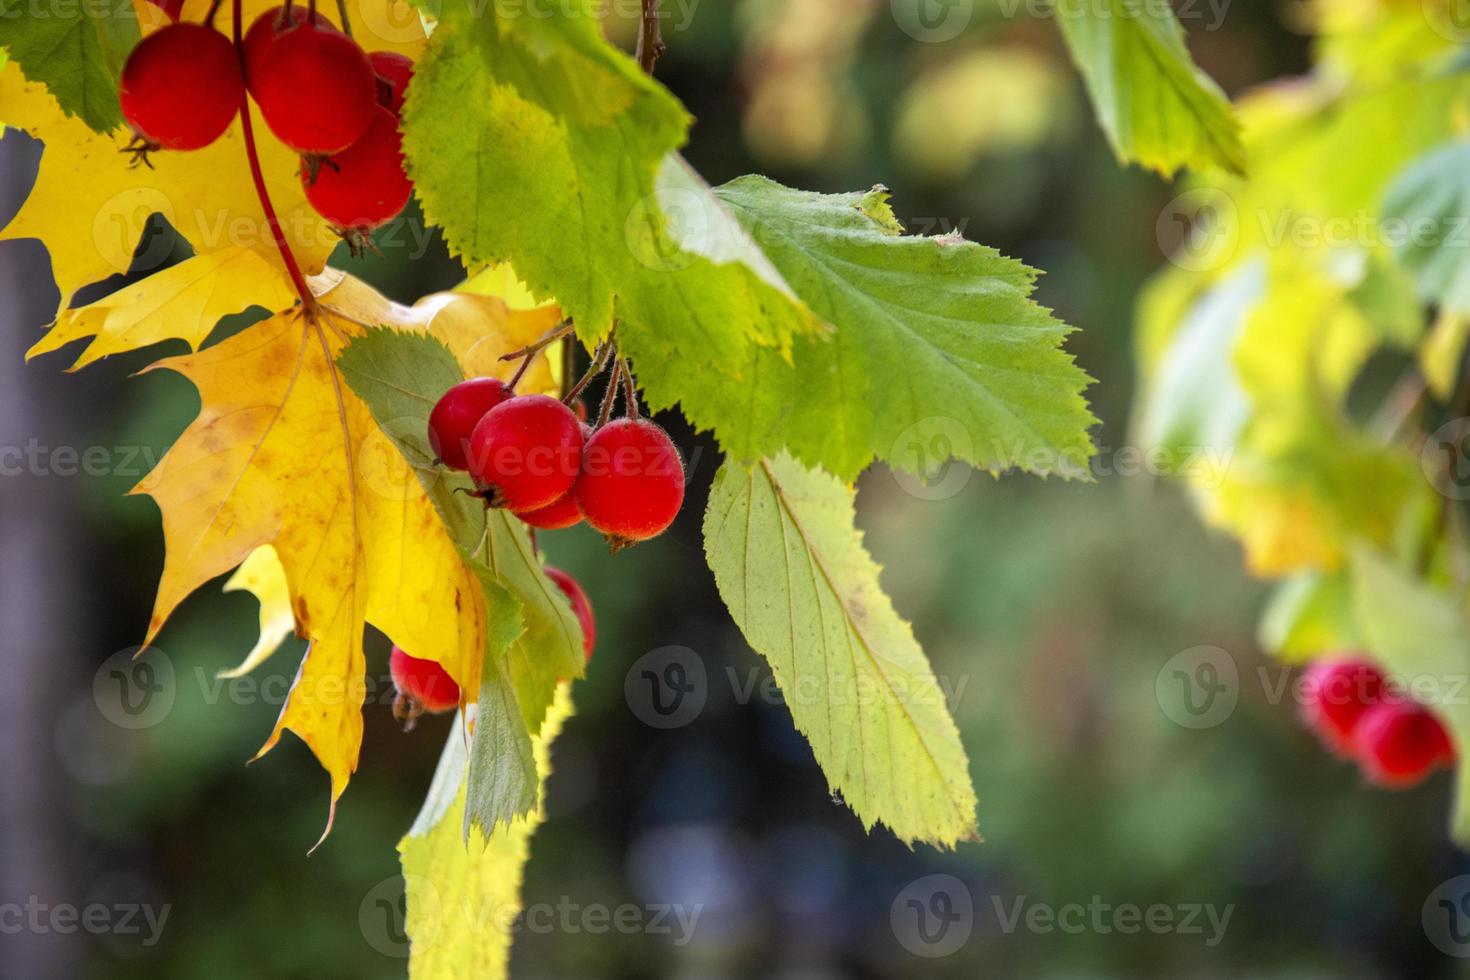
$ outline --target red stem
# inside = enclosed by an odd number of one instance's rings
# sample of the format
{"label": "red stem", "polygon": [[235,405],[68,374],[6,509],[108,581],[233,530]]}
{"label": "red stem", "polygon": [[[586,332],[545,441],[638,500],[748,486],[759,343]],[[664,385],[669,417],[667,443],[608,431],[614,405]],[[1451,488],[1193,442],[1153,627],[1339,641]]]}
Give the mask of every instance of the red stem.
{"label": "red stem", "polygon": [[[282,260],[303,304],[303,309],[310,315],[316,315],[317,303],[289,246],[266,188],[253,133],[248,94],[242,92],[240,115],[247,156],[254,186]],[[243,74],[245,69],[244,50],[242,42],[242,0],[233,0],[233,36]]]}

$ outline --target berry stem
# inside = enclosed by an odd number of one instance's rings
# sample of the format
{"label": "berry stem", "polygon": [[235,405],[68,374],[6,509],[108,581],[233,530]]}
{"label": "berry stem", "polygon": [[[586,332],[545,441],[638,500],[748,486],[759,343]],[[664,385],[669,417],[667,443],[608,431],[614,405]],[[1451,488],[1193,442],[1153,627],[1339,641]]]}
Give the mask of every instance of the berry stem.
{"label": "berry stem", "polygon": [[[318,306],[287,241],[266,188],[254,137],[248,95],[242,90],[240,112],[243,137],[253,183],[276,245],[291,280],[302,302],[303,310],[310,316],[315,317]],[[242,41],[242,0],[233,0],[233,38],[239,56],[242,74],[245,69],[244,47]]]}
{"label": "berry stem", "polygon": [[614,364],[602,402],[600,407],[597,428],[601,428],[609,420],[619,386],[620,377],[623,366],[623,362],[620,357]]}
{"label": "berry stem", "polygon": [[513,391],[528,369],[533,357],[548,346],[572,331],[573,323],[569,317],[550,330],[535,342],[520,349],[501,356],[499,361],[509,361],[519,358],[522,362],[506,385]]}
{"label": "berry stem", "polygon": [[344,34],[350,38],[353,37],[353,34],[348,14],[346,0],[337,0],[337,5],[341,22],[341,28]]}
{"label": "berry stem", "polygon": [[564,403],[571,405],[588,385],[606,366],[608,360],[614,348],[610,341],[606,341],[597,348],[588,369],[580,379],[567,393],[563,398]]}
{"label": "berry stem", "polygon": [[213,0],[203,22],[212,28],[214,25],[214,20],[218,10],[223,0]]}
{"label": "berry stem", "polygon": [[619,358],[619,371],[623,384],[626,415],[635,420],[641,418],[641,412],[635,389],[636,385],[631,371],[625,359]]}
{"label": "berry stem", "polygon": [[641,26],[636,49],[636,57],[643,71],[649,75],[653,74],[656,62],[666,49],[662,34],[659,13],[660,0],[642,0],[642,11]]}

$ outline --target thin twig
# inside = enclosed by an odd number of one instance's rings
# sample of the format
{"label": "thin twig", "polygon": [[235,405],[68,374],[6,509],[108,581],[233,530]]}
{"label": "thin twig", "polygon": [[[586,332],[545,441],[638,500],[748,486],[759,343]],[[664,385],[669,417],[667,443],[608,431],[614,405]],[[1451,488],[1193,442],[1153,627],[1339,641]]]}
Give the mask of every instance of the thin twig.
{"label": "thin twig", "polygon": [[659,14],[660,0],[642,0],[642,15],[639,35],[636,50],[636,57],[643,71],[649,75],[653,74],[656,62],[666,50],[666,45],[663,39]]}
{"label": "thin twig", "polygon": [[520,358],[521,362],[507,384],[508,389],[514,390],[526,373],[535,356],[548,346],[570,333],[573,328],[571,319],[567,319],[548,331],[534,343],[516,351],[501,356],[498,360],[507,361]]}
{"label": "thin twig", "polygon": [[[275,242],[289,276],[301,299],[304,311],[314,319],[317,310],[317,302],[303,276],[285,235],[266,188],[254,136],[248,96],[242,88],[240,111],[243,140],[254,186]],[[242,0],[233,0],[233,37],[240,62],[241,72],[245,71],[245,51],[242,41],[243,23]]]}
{"label": "thin twig", "polygon": [[350,38],[354,35],[353,34],[349,19],[346,0],[337,0],[337,4],[343,33]]}
{"label": "thin twig", "polygon": [[594,355],[588,369],[578,381],[563,398],[564,403],[570,407],[586,387],[605,367],[615,347],[610,339],[600,344]]}

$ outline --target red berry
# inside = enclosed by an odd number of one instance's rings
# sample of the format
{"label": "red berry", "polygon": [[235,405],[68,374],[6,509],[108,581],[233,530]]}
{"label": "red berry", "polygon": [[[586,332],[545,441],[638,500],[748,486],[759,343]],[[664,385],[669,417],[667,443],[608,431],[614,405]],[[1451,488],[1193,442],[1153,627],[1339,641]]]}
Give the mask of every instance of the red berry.
{"label": "red berry", "polygon": [[289,147],[304,154],[332,154],[346,149],[365,134],[379,107],[376,98],[376,77],[365,53],[353,40],[329,25],[305,23],[288,25],[269,46],[258,76],[252,79],[252,89],[264,118],[273,133]]}
{"label": "red berry", "polygon": [[122,113],[134,130],[152,146],[176,150],[191,150],[207,146],[223,134],[241,109],[243,85],[234,46],[224,35],[209,27],[191,23],[175,23],[164,27],[140,41],[128,57],[120,78],[119,95]]}
{"label": "red berry", "polygon": [[443,464],[454,470],[468,470],[466,455],[474,427],[489,410],[515,394],[501,380],[493,378],[475,378],[455,384],[441,397],[432,410],[428,422],[428,437],[431,448]]}
{"label": "red berry", "polygon": [[589,598],[578,582],[565,572],[552,566],[546,566],[544,570],[547,576],[558,586],[568,599],[582,631],[585,656],[590,661],[595,644],[596,634],[595,618]]}
{"label": "red berry", "polygon": [[[275,42],[287,25],[284,6],[277,6],[261,14],[251,23],[242,40],[242,45],[245,68],[245,82],[248,89],[255,91],[255,79],[263,76],[265,61]],[[290,23],[300,25],[307,22],[309,11],[305,5],[292,5]],[[336,26],[320,14],[316,14],[314,22],[317,27],[326,30],[336,30]]]}
{"label": "red berry", "polygon": [[369,56],[370,63],[380,82],[378,94],[380,104],[397,114],[401,113],[408,85],[413,71],[413,61],[400,53],[385,51],[374,51]]}
{"label": "red berry", "polygon": [[560,401],[547,395],[527,395],[508,399],[490,410],[473,430],[468,460],[470,473],[482,490],[489,491],[492,503],[516,512],[531,511],[550,505],[569,490],[577,478],[583,447],[583,433],[574,413]]}
{"label": "red berry", "polygon": [[437,662],[412,657],[395,644],[390,655],[390,674],[399,693],[429,713],[440,713],[456,708],[460,700],[460,687]]}
{"label": "red berry", "polygon": [[[529,526],[545,530],[559,530],[571,527],[581,522],[582,516],[576,501],[574,490],[569,490],[548,506],[533,510],[516,512],[516,516]],[[593,429],[583,421],[580,425],[584,445],[591,437]]]}
{"label": "red berry", "polygon": [[1308,668],[1304,680],[1301,714],[1304,723],[1313,730],[1330,750],[1342,757],[1352,757],[1354,731],[1364,713],[1370,708],[1389,699],[1384,676],[1374,664],[1364,659],[1343,658],[1318,660]]}
{"label": "red berry", "polygon": [[1359,721],[1355,732],[1354,743],[1360,768],[1371,783],[1386,788],[1404,788],[1420,782],[1436,767],[1454,760],[1454,749],[1446,731],[1434,714],[1423,705],[1407,701],[1383,703],[1369,708]]}
{"label": "red berry", "polygon": [[615,549],[659,535],[672,523],[682,504],[686,481],[681,458],[670,437],[651,420],[625,418],[608,423],[596,431],[584,449],[582,469],[575,490],[580,510],[590,525],[607,536]]}
{"label": "red berry", "polygon": [[413,185],[404,171],[401,140],[396,117],[387,109],[375,106],[372,124],[356,143],[321,162],[313,176],[311,164],[303,161],[301,177],[307,199],[315,211],[335,226],[360,238],[398,215],[412,196]]}
{"label": "red berry", "polygon": [[573,491],[568,491],[552,503],[544,507],[533,510],[515,512],[517,517],[529,526],[544,530],[559,530],[571,527],[581,522],[582,517]]}

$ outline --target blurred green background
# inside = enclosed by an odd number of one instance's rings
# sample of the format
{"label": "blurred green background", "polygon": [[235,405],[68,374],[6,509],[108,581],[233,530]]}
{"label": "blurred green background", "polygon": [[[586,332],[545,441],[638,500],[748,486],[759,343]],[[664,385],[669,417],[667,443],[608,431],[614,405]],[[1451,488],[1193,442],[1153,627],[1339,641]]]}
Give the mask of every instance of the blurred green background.
{"label": "blurred green background", "polygon": [[[896,213],[916,233],[960,232],[1046,270],[1039,299],[1080,329],[1069,346],[1093,377],[1102,471],[1093,486],[949,471],[934,488],[915,488],[879,468],[862,481],[859,518],[888,588],[949,686],[979,793],[983,844],[913,852],[837,805],[784,707],[758,685],[769,674],[728,620],[703,562],[698,525],[716,454],[676,419],[664,419],[694,463],[690,504],[673,532],[612,560],[586,529],[544,536],[549,554],[584,583],[598,611],[599,647],[555,756],[548,815],[527,870],[526,902],[548,908],[675,904],[700,914],[691,936],[645,927],[522,929],[511,960],[514,977],[1432,977],[1462,973],[1426,939],[1419,912],[1433,889],[1470,865],[1446,840],[1447,777],[1402,795],[1371,791],[1297,725],[1282,673],[1253,644],[1263,589],[1245,579],[1234,544],[1205,532],[1175,486],[1112,474],[1127,440],[1133,294],[1162,258],[1154,231],[1169,185],[1114,162],[1051,24],[978,3],[955,38],[926,44],[905,31],[904,0],[686,0],[671,9],[659,74],[698,118],[687,156],[712,183],[757,170],[796,186],[833,191],[890,185]],[[403,735],[381,697],[368,706],[362,762],[326,844],[307,858],[326,818],[327,778],[295,739],[246,768],[273,723],[283,691],[300,656],[294,640],[245,685],[214,681],[255,642],[255,600],[209,587],[187,603],[160,639],[176,693],[166,717],[137,731],[115,726],[98,708],[93,679],[108,657],[141,641],[162,560],[159,516],[150,499],[123,495],[198,410],[191,385],[165,372],[130,378],[157,350],[65,375],[65,353],[18,365],[55,301],[36,242],[0,244],[17,320],[5,329],[6,445],[108,446],[117,464],[104,476],[12,476],[1,499],[13,753],[0,761],[7,830],[0,901],[170,907],[156,943],[136,935],[14,934],[0,916],[0,976],[130,978],[387,978],[405,975],[404,947],[375,904],[397,888],[395,845],[419,807],[450,722],[436,718]],[[1185,18],[1196,60],[1230,92],[1306,68],[1310,41],[1295,31],[1295,4],[1234,4],[1221,23]],[[683,646],[705,671],[703,712],[673,731],[645,725],[624,688],[630,669],[646,652]],[[1186,728],[1167,692],[1171,657],[1201,645],[1223,648],[1237,666],[1238,705],[1209,728]],[[413,260],[411,215],[379,256],[341,263],[404,301],[462,278],[437,241]],[[1159,905],[1196,917],[1198,930],[1042,929],[1010,924],[1013,909]],[[900,922],[914,894],[928,907],[934,881],[970,896],[957,950],[916,941]],[[13,132],[3,138],[8,218],[32,174],[40,147]],[[368,653],[378,692],[386,682],[386,645],[375,636]],[[174,247],[164,232],[144,250],[155,263]],[[613,19],[609,30],[631,45],[630,21]],[[1217,935],[1206,910],[1230,919]]]}

